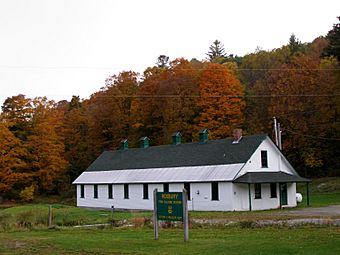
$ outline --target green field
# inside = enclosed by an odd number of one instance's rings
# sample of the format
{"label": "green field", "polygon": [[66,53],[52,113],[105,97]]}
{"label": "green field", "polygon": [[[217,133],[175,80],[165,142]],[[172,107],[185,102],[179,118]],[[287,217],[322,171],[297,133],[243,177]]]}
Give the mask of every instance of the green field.
{"label": "green field", "polygon": [[[0,254],[309,254],[340,254],[340,228],[328,225],[321,226],[307,225],[296,227],[256,227],[251,223],[257,220],[275,220],[297,218],[298,216],[285,215],[282,212],[306,207],[305,201],[296,208],[280,210],[233,212],[190,212],[190,219],[203,219],[236,221],[236,224],[227,226],[220,222],[212,226],[207,224],[191,223],[190,230],[190,239],[188,243],[183,243],[183,233],[180,227],[172,226],[163,226],[160,230],[160,240],[154,241],[151,220],[152,212],[112,212],[108,210],[91,210],[68,205],[52,204],[53,228],[47,228],[49,204],[32,204],[20,205],[0,210]],[[340,178],[325,178],[314,181],[311,187],[311,206],[325,206],[335,204],[340,204]],[[73,227],[77,225],[106,223],[106,225],[89,229]],[[303,193],[305,186],[298,185],[297,190]],[[331,218],[339,218],[337,215]]]}
{"label": "green field", "polygon": [[[313,179],[309,186],[310,190],[309,189],[310,195],[310,206],[315,207],[325,206],[337,204],[340,204],[340,178],[332,177],[326,178]],[[300,182],[297,186],[297,192],[302,193],[303,197],[303,202],[298,207],[307,207],[306,184]]]}
{"label": "green field", "polygon": [[296,228],[271,228],[259,229],[231,227],[223,228],[214,228],[190,229],[190,240],[186,244],[183,240],[183,233],[181,229],[160,229],[160,240],[153,240],[153,230],[149,228],[107,229],[82,229],[44,230],[0,233],[0,254],[7,254],[309,254],[340,254],[340,229],[332,227],[316,227],[307,226]]}

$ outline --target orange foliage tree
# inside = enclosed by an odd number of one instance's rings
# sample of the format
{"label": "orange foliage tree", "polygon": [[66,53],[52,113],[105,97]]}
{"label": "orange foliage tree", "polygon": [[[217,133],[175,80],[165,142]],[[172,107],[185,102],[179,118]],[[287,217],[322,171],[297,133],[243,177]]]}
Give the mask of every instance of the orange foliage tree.
{"label": "orange foliage tree", "polygon": [[27,165],[23,159],[27,155],[27,151],[23,147],[20,140],[14,136],[5,123],[0,122],[0,181],[0,198],[9,194],[18,193],[19,191],[15,192],[14,187],[19,189],[31,180],[32,180],[31,174],[23,172]]}
{"label": "orange foliage tree", "polygon": [[193,121],[195,114],[198,91],[197,79],[198,75],[198,71],[189,61],[182,59],[177,59],[172,61],[167,69],[155,67],[146,70],[144,74],[144,79],[140,86],[138,94],[138,99],[136,107],[136,115],[139,120],[138,124],[140,136],[145,135],[150,137],[152,143],[158,145],[170,142],[172,132],[181,131],[183,136],[183,141],[191,141],[193,134]]}
{"label": "orange foliage tree", "polygon": [[240,82],[232,71],[225,66],[217,64],[209,63],[204,66],[204,68],[200,76],[199,83],[199,90],[200,96],[197,102],[197,106],[199,110],[199,114],[196,119],[197,129],[208,129],[210,135],[213,139],[224,138],[231,134],[234,128],[242,126],[244,119],[242,110],[245,108],[244,93],[244,89]]}
{"label": "orange foliage tree", "polygon": [[7,134],[7,141],[12,146],[3,148],[5,154],[2,158],[8,165],[4,167],[8,180],[12,180],[12,185],[8,185],[13,189],[8,193],[12,193],[14,197],[18,196],[20,192],[26,188],[31,186],[38,187],[40,192],[53,192],[57,193],[58,183],[62,182],[67,163],[64,157],[64,145],[60,130],[62,123],[62,117],[56,109],[53,101],[49,101],[45,98],[37,98],[33,100],[29,99],[22,95],[7,98],[2,108],[3,112],[1,115],[2,122],[9,128],[2,127],[3,134]]}
{"label": "orange foliage tree", "polygon": [[30,135],[25,143],[27,150],[30,151],[30,157],[28,161],[28,166],[34,175],[41,193],[45,192],[49,193],[53,192],[57,192],[57,188],[65,181],[64,174],[68,163],[64,157],[64,146],[61,129],[62,129],[63,114],[55,109],[55,103],[52,101],[48,101],[47,98],[36,98],[32,101],[34,110],[32,120],[32,134]]}
{"label": "orange foliage tree", "polygon": [[115,75],[111,77],[105,88],[98,92],[92,95],[90,100],[86,104],[86,114],[88,118],[89,132],[89,142],[93,149],[96,156],[97,156],[105,149],[110,149],[117,148],[121,139],[128,136],[133,131],[132,122],[132,111],[133,103],[138,86],[138,74],[134,72],[123,72],[118,75]]}

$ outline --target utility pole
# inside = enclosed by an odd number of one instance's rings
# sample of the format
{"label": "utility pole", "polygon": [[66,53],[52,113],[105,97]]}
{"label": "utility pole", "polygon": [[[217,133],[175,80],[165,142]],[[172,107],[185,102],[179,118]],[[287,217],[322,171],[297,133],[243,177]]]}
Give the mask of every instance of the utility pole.
{"label": "utility pole", "polygon": [[278,137],[277,122],[276,117],[273,117],[273,123],[274,127],[273,125],[275,137],[275,143],[278,147]]}
{"label": "utility pole", "polygon": [[278,123],[276,117],[273,117],[273,125],[275,137],[275,143],[280,150],[282,150],[282,133],[280,125],[280,123]]}
{"label": "utility pole", "polygon": [[282,136],[282,131],[280,125],[280,123],[277,123],[278,135],[278,146],[281,151],[282,149],[282,139],[281,134]]}

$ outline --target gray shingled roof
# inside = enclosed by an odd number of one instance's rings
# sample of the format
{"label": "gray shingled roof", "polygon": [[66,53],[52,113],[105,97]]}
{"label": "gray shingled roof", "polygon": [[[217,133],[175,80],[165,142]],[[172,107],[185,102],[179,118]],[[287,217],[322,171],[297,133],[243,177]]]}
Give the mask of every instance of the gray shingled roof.
{"label": "gray shingled roof", "polygon": [[134,148],[126,150],[108,151],[103,152],[85,171],[105,171],[112,170],[135,169],[158,168],[188,166],[215,165],[230,164],[244,163],[248,160],[258,147],[267,137],[266,135],[255,135],[253,136],[246,136],[242,138],[240,142],[236,144],[232,144],[233,139],[231,138],[218,140],[210,140],[205,143],[193,142],[195,143],[185,143],[177,145],[171,145],[153,146],[146,148]]}
{"label": "gray shingled roof", "polygon": [[282,172],[249,172],[239,177],[232,182],[237,183],[286,183],[305,182],[310,182],[310,180],[299,176],[297,175],[293,175]]}

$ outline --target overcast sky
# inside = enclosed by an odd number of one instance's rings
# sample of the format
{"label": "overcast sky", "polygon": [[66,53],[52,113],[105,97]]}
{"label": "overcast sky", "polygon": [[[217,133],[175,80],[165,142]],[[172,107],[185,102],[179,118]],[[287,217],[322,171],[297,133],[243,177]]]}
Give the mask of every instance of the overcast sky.
{"label": "overcast sky", "polygon": [[42,95],[57,101],[64,99],[70,100],[73,94],[85,99],[105,85],[105,77],[127,70],[142,72],[146,67],[155,65],[158,56],[164,54],[172,59],[183,57],[189,60],[193,58],[204,59],[210,45],[216,38],[223,43],[227,54],[236,54],[241,56],[255,51],[258,46],[267,51],[287,43],[292,32],[303,42],[310,42],[318,36],[325,35],[330,30],[340,14],[340,0],[287,0],[283,1],[267,0],[239,0],[235,1],[219,0],[64,0],[0,0],[0,105],[8,97],[21,94],[31,98]]}

